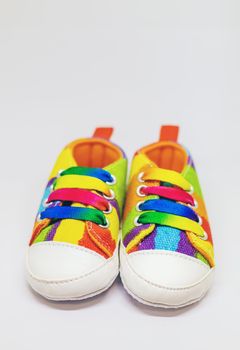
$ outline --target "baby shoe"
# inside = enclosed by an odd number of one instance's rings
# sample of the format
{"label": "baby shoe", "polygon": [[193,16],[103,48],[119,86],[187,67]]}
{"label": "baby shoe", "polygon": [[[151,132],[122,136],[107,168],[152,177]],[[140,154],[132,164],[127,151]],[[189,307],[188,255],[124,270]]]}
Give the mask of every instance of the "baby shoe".
{"label": "baby shoe", "polygon": [[54,300],[78,300],[93,296],[100,293],[110,287],[119,272],[118,244],[119,238],[119,225],[124,198],[127,161],[123,151],[109,140],[112,133],[112,128],[97,128],[92,138],[80,139],[73,142],[66,146],[60,154],[52,171],[39,208],[27,254],[27,278],[32,288],[44,297]]}
{"label": "baby shoe", "polygon": [[214,268],[214,262],[212,238],[204,202],[195,167],[188,150],[177,142],[178,127],[172,126],[165,126],[161,128],[160,140],[139,150],[135,155],[132,164],[129,184],[124,212],[122,241],[120,249],[120,272],[122,281],[129,294],[140,302],[157,307],[175,308],[187,305],[200,300],[208,290],[212,279]]}

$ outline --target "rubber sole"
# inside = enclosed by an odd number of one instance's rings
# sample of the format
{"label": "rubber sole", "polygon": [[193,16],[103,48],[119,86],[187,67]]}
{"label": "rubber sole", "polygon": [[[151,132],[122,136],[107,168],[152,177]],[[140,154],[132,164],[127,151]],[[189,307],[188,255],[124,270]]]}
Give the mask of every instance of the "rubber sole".
{"label": "rubber sole", "polygon": [[117,277],[119,273],[118,271],[117,273],[111,281],[104,287],[92,293],[87,294],[82,296],[76,297],[72,297],[56,298],[50,297],[46,295],[40,293],[32,286],[30,282],[29,283],[31,288],[39,295],[43,297],[48,300],[55,301],[60,301],[58,302],[65,301],[79,301],[94,297],[108,290],[113,284]]}
{"label": "rubber sole", "polygon": [[127,293],[134,299],[138,302],[145,305],[156,308],[171,309],[176,309],[185,307],[193,304],[200,301],[207,293],[207,292],[203,294],[203,295],[196,299],[191,300],[186,303],[178,305],[165,304],[155,303],[150,302],[140,297],[139,297],[130,290],[127,286],[120,272],[120,277],[124,288]]}
{"label": "rubber sole", "polygon": [[[137,301],[145,305],[157,308],[176,309],[184,307],[200,301],[207,293],[211,285],[214,272],[213,268],[208,270],[205,275],[194,283],[194,282],[185,286],[177,287],[170,287],[164,283],[160,284],[154,283],[150,280],[138,274],[132,267],[123,246],[120,247],[120,275],[125,291]],[[137,254],[136,252],[131,254]]]}

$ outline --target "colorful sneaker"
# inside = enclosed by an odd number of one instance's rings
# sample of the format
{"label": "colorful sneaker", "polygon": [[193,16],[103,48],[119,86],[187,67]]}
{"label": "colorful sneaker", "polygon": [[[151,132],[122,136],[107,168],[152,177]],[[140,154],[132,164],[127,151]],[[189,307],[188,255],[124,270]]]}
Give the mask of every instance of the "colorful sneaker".
{"label": "colorful sneaker", "polygon": [[112,132],[112,128],[97,128],[92,138],[80,139],[68,145],[59,156],[50,177],[37,215],[27,256],[27,270],[28,280],[33,289],[46,298],[54,300],[78,300],[93,296],[109,288],[118,274],[119,270],[118,248],[119,232],[119,225],[125,192],[125,183],[127,167],[127,161],[123,152],[120,148],[109,141]]}
{"label": "colorful sneaker", "polygon": [[214,267],[213,248],[211,234],[206,210],[196,171],[191,157],[186,148],[177,143],[178,127],[170,126],[164,126],[161,130],[160,141],[140,149],[135,155],[133,160],[124,213],[123,234],[120,257],[120,272],[123,283],[126,289],[134,298],[143,303],[153,306],[176,308],[190,304],[201,299],[207,291],[211,283]]}

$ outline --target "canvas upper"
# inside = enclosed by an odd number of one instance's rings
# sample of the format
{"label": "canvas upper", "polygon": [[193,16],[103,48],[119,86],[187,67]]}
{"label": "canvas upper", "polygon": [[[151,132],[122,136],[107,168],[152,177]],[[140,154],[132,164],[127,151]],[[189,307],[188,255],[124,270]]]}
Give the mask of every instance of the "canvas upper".
{"label": "canvas upper", "polygon": [[[132,163],[123,220],[122,247],[122,278],[128,284],[127,278],[130,276],[130,272],[126,273],[127,268],[131,269],[135,275],[148,281],[150,284],[165,288],[182,290],[190,287],[206,277],[214,265],[214,258],[212,236],[207,213],[195,166],[191,156],[186,148],[177,142],[178,127],[167,126],[162,128],[160,141],[145,147],[136,152]],[[188,303],[195,297],[190,295],[177,298],[175,293],[175,299],[169,296],[165,297],[159,295],[152,297],[149,286],[146,295],[146,302],[164,306],[175,306]],[[129,284],[134,283],[135,294],[139,295],[145,289],[142,285],[140,292],[136,282],[131,280]],[[203,294],[203,289],[198,293]]]}
{"label": "canvas upper", "polygon": [[[114,259],[114,267],[109,278],[113,278],[117,273],[118,267],[117,251],[119,235],[119,227],[124,198],[127,161],[123,151],[109,140],[112,130],[108,128],[97,128],[92,138],[77,140],[66,146],[60,154],[50,175],[36,218],[28,252],[28,270],[32,287],[45,296],[54,299],[72,299],[96,292],[96,288],[100,290],[101,281],[93,282],[88,291],[84,290],[84,280],[81,285],[69,291],[63,289],[54,290],[50,282],[62,282],[82,277],[107,264],[111,265]],[[102,279],[100,275],[95,281]]]}

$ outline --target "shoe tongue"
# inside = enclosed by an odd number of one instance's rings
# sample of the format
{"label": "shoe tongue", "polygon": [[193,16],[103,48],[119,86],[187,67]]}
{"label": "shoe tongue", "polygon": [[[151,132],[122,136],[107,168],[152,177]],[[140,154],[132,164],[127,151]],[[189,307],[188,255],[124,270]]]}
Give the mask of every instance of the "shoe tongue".
{"label": "shoe tongue", "polygon": [[53,169],[50,175],[50,178],[56,177],[60,171],[64,170],[71,167],[77,166],[77,163],[73,155],[72,149],[68,147],[65,147],[58,157]]}
{"label": "shoe tongue", "polygon": [[[81,163],[86,167],[101,168],[107,170],[115,163],[126,158],[125,154],[120,148],[109,141],[104,139],[98,138],[90,138],[86,139],[82,139],[74,141],[66,146],[63,150],[58,157],[53,169],[50,175],[50,178],[56,177],[60,171],[72,167],[77,166]],[[98,151],[103,153],[99,155],[99,160],[105,153],[101,148],[106,147],[108,152],[108,158],[109,165],[105,166],[99,162],[97,160]],[[78,146],[81,146],[80,150]],[[92,152],[89,151],[92,150]]]}
{"label": "shoe tongue", "polygon": [[157,167],[157,166],[146,154],[139,151],[134,157],[132,163],[130,177],[131,178],[135,175],[151,167]]}
{"label": "shoe tongue", "polygon": [[192,160],[187,150],[181,145],[175,142],[167,141],[161,141],[145,147],[141,149],[137,152],[136,158],[138,157],[138,163],[140,168],[147,167],[151,166],[152,167],[160,168],[173,171],[184,174],[186,167],[193,164]]}
{"label": "shoe tongue", "polygon": [[[148,150],[149,146],[145,147],[137,152],[133,161],[133,165],[131,173],[131,176],[138,173],[143,172],[150,168],[160,169],[164,169],[176,172],[181,174],[185,179],[189,181],[189,171],[194,168],[193,161],[187,149],[180,145],[176,143],[170,143],[171,147],[175,148],[179,152],[181,152],[184,157],[182,160],[182,167],[181,172],[174,168],[169,163],[169,167],[165,166],[162,167],[157,164],[157,160],[162,159],[158,155],[162,150],[162,146],[165,152],[164,146],[165,148],[165,142],[163,143],[162,141],[151,145],[151,152],[153,151],[157,153],[151,153],[149,154]],[[155,186],[160,183],[156,181],[148,181],[148,185]],[[162,182],[161,185],[169,187],[175,187],[169,183]],[[172,154],[168,154],[170,155],[166,155],[169,159],[173,158]],[[166,144],[169,145],[169,143]]]}

